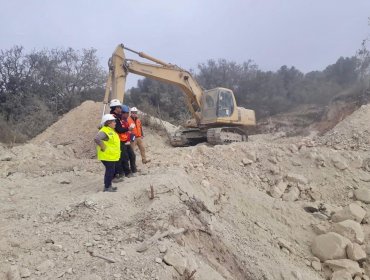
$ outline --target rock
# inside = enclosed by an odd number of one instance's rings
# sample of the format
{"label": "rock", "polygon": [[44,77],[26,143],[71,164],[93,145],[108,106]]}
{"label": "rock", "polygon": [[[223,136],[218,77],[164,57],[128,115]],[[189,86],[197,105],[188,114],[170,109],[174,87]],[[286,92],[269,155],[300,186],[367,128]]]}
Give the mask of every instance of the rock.
{"label": "rock", "polygon": [[295,144],[291,144],[291,146],[290,144],[288,148],[291,152],[292,153],[297,153],[299,151],[297,146]]}
{"label": "rock", "polygon": [[353,242],[358,242],[356,243],[362,244],[364,241],[364,233],[362,228],[360,224],[359,223],[352,220],[347,220],[337,223],[332,226],[332,231],[337,233],[347,238]]}
{"label": "rock", "polygon": [[285,191],[287,187],[287,183],[281,181],[276,185],[270,187],[269,193],[272,197],[276,198],[280,198],[283,194]]}
{"label": "rock", "polygon": [[365,252],[361,247],[359,244],[355,243],[348,244],[346,250],[348,258],[354,261],[361,261],[365,260],[367,256]]}
{"label": "rock", "polygon": [[282,199],[285,201],[294,201],[298,200],[300,193],[299,189],[298,188],[298,187],[293,186],[288,189],[288,192],[283,195]]}
{"label": "rock", "polygon": [[55,267],[55,263],[54,262],[50,260],[46,260],[36,267],[36,270],[42,273],[45,273],[51,269]]}
{"label": "rock", "polygon": [[330,226],[326,223],[321,223],[317,224],[313,224],[312,227],[313,230],[316,234],[321,235],[326,233],[330,231]]}
{"label": "rock", "polygon": [[209,181],[205,180],[202,180],[201,184],[203,184],[201,185],[205,187],[208,188],[210,187],[210,185]]}
{"label": "rock", "polygon": [[70,269],[67,269],[66,273],[72,275],[73,273],[73,268],[68,268]]}
{"label": "rock", "polygon": [[328,220],[328,217],[325,215],[319,212],[316,212],[311,214],[316,218],[320,219],[321,220]]}
{"label": "rock", "polygon": [[283,248],[287,249],[290,253],[294,253],[294,250],[291,244],[287,241],[281,238],[278,238],[277,242],[279,246],[282,249]]}
{"label": "rock", "polygon": [[285,179],[289,182],[297,184],[306,185],[308,184],[308,179],[302,175],[290,173],[286,175]]}
{"label": "rock", "polygon": [[339,211],[334,213],[332,217],[332,221],[335,222],[340,222],[346,220],[353,220],[358,222],[361,223],[361,222],[365,216],[366,212],[362,207],[355,203],[350,204]]}
{"label": "rock", "polygon": [[20,274],[21,278],[27,278],[31,276],[31,273],[29,269],[27,268],[21,268],[20,270]]}
{"label": "rock", "polygon": [[161,262],[162,264],[162,259],[158,257],[156,259],[155,257],[155,262],[160,264]]}
{"label": "rock", "polygon": [[369,189],[361,188],[362,189],[358,189],[354,191],[354,196],[355,194],[356,199],[366,203],[370,203],[370,191]]}
{"label": "rock", "polygon": [[160,252],[161,253],[165,253],[167,251],[167,247],[164,245],[160,245],[158,248]]}
{"label": "rock", "polygon": [[13,159],[13,155],[5,151],[1,151],[0,156],[0,161],[11,161]]}
{"label": "rock", "polygon": [[355,274],[360,273],[361,275],[362,271],[362,270],[357,262],[351,260],[345,259],[339,259],[335,260],[329,260],[325,261],[324,266],[327,267],[334,272],[339,271],[345,270],[347,272],[353,277]]}
{"label": "rock", "polygon": [[334,232],[330,232],[325,234],[317,236],[314,240],[311,247],[312,253],[322,261],[337,259],[342,259],[347,257],[346,252],[346,248],[350,241],[346,238]]}
{"label": "rock", "polygon": [[70,180],[66,179],[63,179],[59,180],[59,183],[62,184],[69,184],[72,182]]}
{"label": "rock", "polygon": [[21,280],[21,277],[20,272],[18,266],[15,265],[11,265],[7,273],[7,279],[10,280]]}
{"label": "rock", "polygon": [[350,273],[345,270],[339,270],[337,271],[336,271],[332,274],[330,279],[333,280],[352,280],[352,277]]}
{"label": "rock", "polygon": [[185,270],[187,266],[187,260],[178,253],[174,251],[168,251],[164,257],[163,260],[167,265],[170,265],[174,267],[177,272],[181,275],[183,275]]}
{"label": "rock", "polygon": [[340,170],[342,171],[348,169],[348,165],[345,163],[343,159],[333,159],[332,161],[335,167]]}
{"label": "rock", "polygon": [[252,164],[254,162],[252,160],[245,158],[243,159],[242,160],[242,164],[245,166]]}
{"label": "rock", "polygon": [[126,253],[123,249],[120,253],[121,256],[126,256]]}
{"label": "rock", "polygon": [[54,252],[59,252],[63,250],[63,246],[59,244],[52,244],[51,246],[51,250],[56,251]]}
{"label": "rock", "polygon": [[311,262],[311,266],[317,271],[321,271],[322,267],[321,264],[322,263],[318,260],[319,261],[315,260]]}
{"label": "rock", "polygon": [[103,279],[99,276],[95,274],[89,274],[85,275],[78,280],[101,280]]}
{"label": "rock", "polygon": [[245,155],[247,159],[251,160],[252,162],[256,162],[257,160],[257,156],[255,151],[245,151]]}

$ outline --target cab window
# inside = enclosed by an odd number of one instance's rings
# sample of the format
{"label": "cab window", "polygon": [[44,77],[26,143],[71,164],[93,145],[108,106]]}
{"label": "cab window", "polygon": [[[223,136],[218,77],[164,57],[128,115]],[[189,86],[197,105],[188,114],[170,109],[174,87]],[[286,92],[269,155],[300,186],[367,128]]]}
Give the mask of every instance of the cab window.
{"label": "cab window", "polygon": [[217,116],[220,117],[227,117],[231,116],[234,110],[234,105],[232,95],[232,93],[227,91],[221,91],[219,94],[217,110]]}

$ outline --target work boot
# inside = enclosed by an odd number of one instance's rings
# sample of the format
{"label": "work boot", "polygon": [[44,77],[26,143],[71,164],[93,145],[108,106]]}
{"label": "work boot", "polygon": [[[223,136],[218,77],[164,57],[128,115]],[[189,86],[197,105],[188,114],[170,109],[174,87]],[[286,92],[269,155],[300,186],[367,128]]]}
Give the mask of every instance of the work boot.
{"label": "work boot", "polygon": [[117,177],[113,178],[112,182],[114,183],[118,183],[123,181],[124,180],[124,176],[122,175],[118,176],[115,176]]}
{"label": "work boot", "polygon": [[106,188],[105,187],[103,192],[116,192],[117,190],[117,188],[115,187],[109,186],[111,187]]}

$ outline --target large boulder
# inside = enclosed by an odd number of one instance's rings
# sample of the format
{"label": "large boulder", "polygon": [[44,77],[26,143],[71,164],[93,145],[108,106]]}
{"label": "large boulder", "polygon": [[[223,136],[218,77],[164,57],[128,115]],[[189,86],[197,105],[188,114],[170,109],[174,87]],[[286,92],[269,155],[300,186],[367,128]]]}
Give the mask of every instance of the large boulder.
{"label": "large boulder", "polygon": [[345,270],[340,270],[336,271],[332,274],[330,279],[333,280],[352,280],[352,278],[351,273],[350,273]]}
{"label": "large boulder", "polygon": [[346,250],[348,258],[354,261],[361,261],[365,260],[367,256],[365,252],[361,247],[359,244],[355,243],[348,244]]}
{"label": "large boulder", "polygon": [[346,253],[346,249],[347,245],[351,243],[348,239],[334,232],[330,232],[322,235],[316,236],[313,242],[311,247],[312,253],[322,261],[337,259],[342,259],[347,257]]}
{"label": "large boulder", "polygon": [[361,274],[363,271],[360,267],[358,263],[352,260],[346,259],[339,259],[337,260],[328,260],[324,262],[324,266],[328,268],[335,273],[337,271],[343,271],[343,270],[349,273],[351,276],[352,277],[356,274]]}
{"label": "large boulder", "polygon": [[365,216],[366,212],[362,207],[355,203],[352,203],[347,206],[342,209],[342,210],[335,212],[333,216],[332,217],[332,221],[335,222],[339,222],[347,220],[353,220],[358,222],[361,223],[361,222]]}
{"label": "large boulder", "polygon": [[364,241],[364,233],[362,227],[359,223],[352,220],[347,220],[340,222],[333,225],[332,230],[332,231],[337,233],[347,238],[353,242],[358,242],[356,243],[362,244]]}

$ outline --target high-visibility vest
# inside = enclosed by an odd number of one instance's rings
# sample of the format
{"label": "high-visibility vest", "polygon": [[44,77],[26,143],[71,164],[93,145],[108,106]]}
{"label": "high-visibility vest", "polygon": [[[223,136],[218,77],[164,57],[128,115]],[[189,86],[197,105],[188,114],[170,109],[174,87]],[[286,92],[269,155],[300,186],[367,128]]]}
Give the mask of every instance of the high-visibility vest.
{"label": "high-visibility vest", "polygon": [[107,141],[103,141],[105,145],[106,148],[103,152],[98,144],[97,148],[97,156],[99,160],[106,161],[118,161],[120,157],[120,139],[118,135],[115,131],[115,130],[108,126],[103,126],[100,130],[100,132],[104,132],[108,137],[109,138]]}
{"label": "high-visibility vest", "polygon": [[[122,142],[126,142],[130,141],[130,131],[126,131],[128,132],[120,133],[119,134],[120,139]],[[130,124],[128,118],[126,121],[122,118],[120,121],[123,128],[129,128]]]}
{"label": "high-visibility vest", "polygon": [[[119,138],[121,142],[125,142],[129,141],[130,137],[130,134],[128,130],[127,132],[122,133],[118,133]],[[122,127],[124,128],[128,128],[129,126],[128,122],[123,120],[121,116],[119,115],[113,114],[120,122]]]}
{"label": "high-visibility vest", "polygon": [[143,136],[142,129],[142,124],[140,120],[141,119],[136,118],[136,119],[135,121],[132,117],[128,118],[132,120],[130,121],[135,124],[135,128],[132,131],[136,137],[141,137]]}

